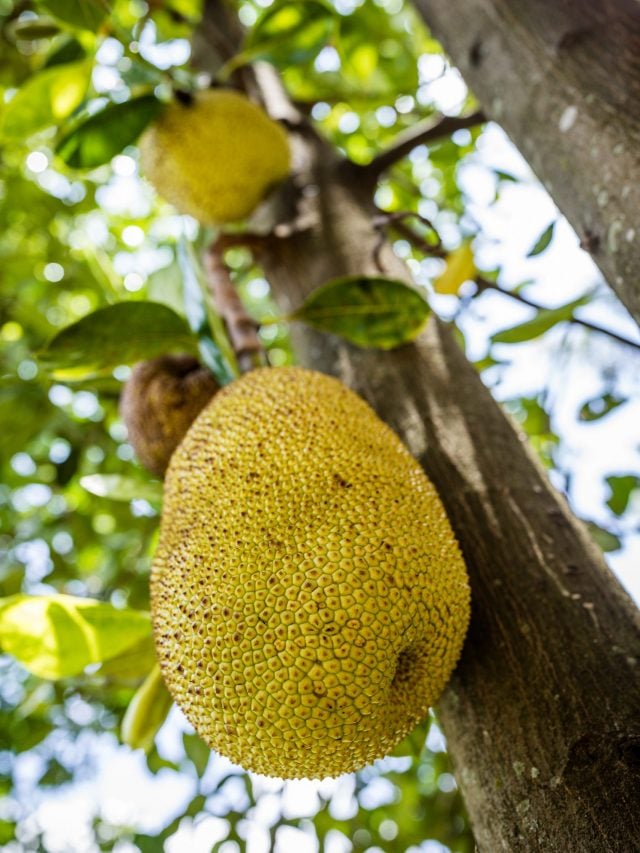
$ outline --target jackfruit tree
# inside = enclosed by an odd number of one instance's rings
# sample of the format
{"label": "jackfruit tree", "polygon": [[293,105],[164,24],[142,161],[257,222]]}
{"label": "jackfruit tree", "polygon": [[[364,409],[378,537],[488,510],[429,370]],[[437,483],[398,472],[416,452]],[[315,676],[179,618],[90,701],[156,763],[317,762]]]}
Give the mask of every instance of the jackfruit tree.
{"label": "jackfruit tree", "polygon": [[[7,850],[452,850],[632,850],[640,845],[638,614],[602,554],[633,589],[629,565],[638,541],[639,460],[630,429],[637,403],[638,334],[526,167],[487,117],[501,119],[486,51],[506,24],[482,10],[510,4],[475,3],[474,27],[454,29],[437,4],[416,3],[478,87],[479,106],[412,6],[399,0],[263,0],[259,2],[0,0],[2,35],[0,134],[2,149],[0,337],[3,343],[0,400],[2,463],[0,767],[6,797],[0,813],[0,840]],[[587,203],[582,224],[563,183],[557,200],[574,225],[626,240],[623,253],[583,240],[626,303],[633,242],[617,225],[630,168],[604,168],[597,218]],[[564,174],[592,180],[582,159],[550,144],[533,164],[553,190]],[[590,143],[630,162],[634,129],[594,123]],[[564,147],[592,99],[558,119]],[[592,69],[571,79],[587,88],[601,77]],[[545,145],[545,130],[532,104],[532,126]],[[619,33],[622,63],[633,34]],[[526,209],[514,225],[513,193]],[[597,105],[607,102],[607,91],[594,84]]]}

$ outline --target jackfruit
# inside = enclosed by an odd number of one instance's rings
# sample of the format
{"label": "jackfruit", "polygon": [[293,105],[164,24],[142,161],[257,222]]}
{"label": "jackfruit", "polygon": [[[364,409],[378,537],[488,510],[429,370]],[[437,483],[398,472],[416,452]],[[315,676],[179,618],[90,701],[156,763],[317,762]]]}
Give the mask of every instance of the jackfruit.
{"label": "jackfruit", "polygon": [[140,462],[152,472],[162,477],[172,454],[186,433],[192,422],[220,387],[210,372],[190,355],[169,355],[139,363],[135,366],[131,376],[125,384],[120,403],[120,412],[128,432],[128,438]]}
{"label": "jackfruit", "polygon": [[206,224],[217,224],[236,221],[248,217],[271,189],[289,174],[290,166],[289,144],[285,131],[260,108],[241,94],[231,90],[213,89],[200,92],[184,100],[177,99],[168,104],[159,117],[145,132],[140,140],[141,170],[160,194],[180,211],[191,215]]}
{"label": "jackfruit", "polygon": [[160,540],[151,576],[152,619],[159,661],[168,689],[206,744],[248,770],[282,778],[324,778],[356,770],[389,753],[426,714],[443,689],[459,657],[469,618],[469,588],[464,562],[436,490],[400,440],[360,397],[333,378],[303,368],[256,369],[220,391],[195,421],[168,466]]}

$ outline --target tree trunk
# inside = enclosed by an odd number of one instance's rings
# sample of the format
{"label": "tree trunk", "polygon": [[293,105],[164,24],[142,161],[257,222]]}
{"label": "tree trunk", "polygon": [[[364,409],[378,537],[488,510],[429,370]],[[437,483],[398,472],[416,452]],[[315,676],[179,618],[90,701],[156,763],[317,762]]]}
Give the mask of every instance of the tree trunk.
{"label": "tree trunk", "polygon": [[[333,337],[297,327],[293,336],[301,363],[338,376],[367,399],[403,439],[437,487],[464,552],[471,578],[473,602],[472,624],[460,663],[438,709],[480,850],[486,853],[501,851],[629,851],[640,848],[640,684],[637,670],[640,651],[640,629],[635,608],[605,565],[602,555],[553,489],[514,428],[463,355],[452,329],[433,319],[419,342],[390,353],[357,349]],[[297,307],[305,295],[332,276],[380,273],[374,264],[378,234],[370,223],[374,210],[370,193],[359,181],[359,174],[303,122],[293,134],[301,195],[296,215],[305,226],[284,236],[263,239],[258,257],[284,311]],[[270,68],[258,67],[255,79],[247,79],[276,116],[295,117]],[[408,271],[386,244],[380,258],[388,275],[409,280]]]}
{"label": "tree trunk", "polygon": [[478,98],[487,116],[503,126],[578,234],[582,243],[631,314],[640,322],[640,26],[640,4],[635,0],[535,0],[415,0],[415,4]]}

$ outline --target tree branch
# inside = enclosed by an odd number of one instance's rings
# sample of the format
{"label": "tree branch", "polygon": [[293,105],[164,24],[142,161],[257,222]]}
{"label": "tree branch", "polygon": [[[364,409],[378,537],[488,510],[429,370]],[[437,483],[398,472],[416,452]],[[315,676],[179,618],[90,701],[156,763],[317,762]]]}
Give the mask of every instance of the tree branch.
{"label": "tree branch", "polygon": [[231,279],[230,272],[223,259],[224,245],[214,241],[205,252],[204,265],[215,307],[225,323],[233,349],[237,357],[240,370],[244,373],[254,368],[266,365],[267,361],[264,348],[257,333],[258,326],[248,314]]}
{"label": "tree branch", "polygon": [[[392,228],[427,256],[444,257],[446,253],[442,246],[441,238],[432,222],[417,212],[411,211],[397,211],[393,212],[382,212],[372,219],[372,226],[378,232],[379,237],[374,249],[374,262],[382,274],[386,271],[380,255],[386,239],[385,228]],[[425,238],[416,233],[405,221],[410,218],[415,218],[425,226],[434,235],[434,239],[431,243]]]}
{"label": "tree branch", "polygon": [[470,128],[486,122],[486,117],[483,112],[477,111],[465,116],[445,116],[435,123],[430,119],[421,122],[407,131],[399,134],[392,145],[378,154],[370,163],[363,167],[366,174],[371,178],[377,178],[385,171],[407,155],[415,148],[420,145],[439,140],[452,134],[457,130]]}
{"label": "tree branch", "polygon": [[[432,246],[428,243],[401,219],[388,223],[417,249],[428,256],[442,257],[446,254],[439,245]],[[517,292],[506,289],[496,283],[478,275],[474,280],[480,292],[491,290],[512,298],[522,304],[537,310],[551,310],[546,306],[542,305]],[[573,316],[567,322],[607,336],[621,344],[640,350],[640,344],[611,330]],[[383,271],[378,261],[378,267]]]}
{"label": "tree branch", "polygon": [[[540,304],[516,292],[505,289],[496,283],[488,280],[480,276],[475,278],[475,282],[480,292],[484,292],[488,290],[492,290],[502,294],[508,296],[526,306],[539,310],[552,310],[545,306]],[[589,330],[603,334],[618,342],[640,351],[640,344],[620,335],[612,330],[602,327],[588,321],[573,316],[567,320],[571,324],[580,326]]]}

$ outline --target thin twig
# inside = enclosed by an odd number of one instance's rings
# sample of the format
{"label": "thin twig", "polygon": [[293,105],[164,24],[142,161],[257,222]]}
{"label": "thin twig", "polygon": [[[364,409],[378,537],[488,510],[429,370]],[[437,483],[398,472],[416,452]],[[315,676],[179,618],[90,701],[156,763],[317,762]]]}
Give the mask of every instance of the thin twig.
{"label": "thin twig", "polygon": [[253,252],[258,252],[266,246],[275,235],[273,233],[263,234],[245,231],[245,232],[220,233],[211,248],[215,247],[214,251],[221,255],[230,248],[245,248]]}
{"label": "thin twig", "polygon": [[415,232],[411,227],[404,222],[395,222],[392,227],[395,231],[403,237],[426,256],[441,258],[446,257],[447,253],[440,243],[436,245],[429,242],[420,235]]}
{"label": "thin twig", "polygon": [[[502,294],[508,296],[522,304],[540,311],[545,310],[553,310],[526,297],[517,292],[503,288],[499,285],[480,276],[474,278],[480,292],[492,290]],[[592,331],[607,335],[618,342],[638,350],[640,350],[640,344],[620,335],[612,330],[599,326],[588,321],[573,316],[568,318],[568,322],[572,324],[577,325]]]}
{"label": "thin twig", "polygon": [[[417,234],[404,221],[397,221],[392,224],[394,229],[403,236],[416,248],[427,256],[444,257],[447,253],[440,247],[435,247],[426,242],[421,236]],[[488,290],[493,290],[536,310],[551,310],[546,307],[516,292],[503,288],[496,283],[477,275],[474,280],[480,292]],[[608,335],[611,339],[636,349],[640,350],[640,344],[633,341],[613,331],[574,316],[568,319],[571,324],[580,326],[589,330]]]}
{"label": "thin twig", "polygon": [[370,163],[363,167],[364,172],[371,178],[377,178],[385,171],[407,155],[417,146],[442,139],[461,129],[466,129],[486,122],[486,116],[480,110],[465,116],[445,116],[435,123],[430,119],[419,123],[405,132],[399,134],[392,145],[378,154]]}
{"label": "thin twig", "polygon": [[[444,257],[446,253],[442,246],[440,235],[431,220],[414,211],[397,211],[386,213],[382,213],[372,219],[372,225],[378,233],[378,238],[372,252],[375,265],[382,273],[386,272],[381,260],[381,251],[384,245],[386,237],[384,232],[385,228],[390,227],[398,233],[425,255],[435,257]],[[435,239],[431,242],[415,232],[404,220],[415,218],[421,223],[433,234]]]}
{"label": "thin twig", "polygon": [[217,311],[224,320],[241,372],[245,373],[253,369],[267,364],[266,353],[258,335],[258,325],[248,314],[231,279],[230,271],[224,261],[223,256],[226,246],[215,240],[207,249],[204,256],[204,265],[213,301]]}

